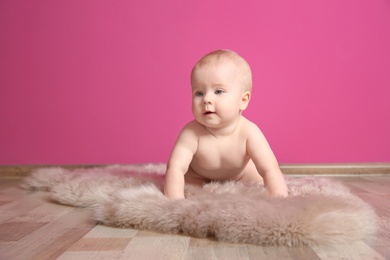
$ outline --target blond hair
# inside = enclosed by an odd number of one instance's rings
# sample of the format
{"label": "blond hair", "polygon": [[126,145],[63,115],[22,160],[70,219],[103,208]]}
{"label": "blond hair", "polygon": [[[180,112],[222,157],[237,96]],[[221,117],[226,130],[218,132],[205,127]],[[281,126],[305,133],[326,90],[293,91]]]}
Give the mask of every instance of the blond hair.
{"label": "blond hair", "polygon": [[247,61],[234,51],[221,49],[221,50],[212,51],[201,58],[194,66],[191,73],[191,78],[192,78],[195,70],[209,64],[216,64],[221,63],[230,62],[236,65],[237,69],[241,72],[241,79],[243,86],[246,91],[251,91],[252,87],[252,74],[251,69]]}

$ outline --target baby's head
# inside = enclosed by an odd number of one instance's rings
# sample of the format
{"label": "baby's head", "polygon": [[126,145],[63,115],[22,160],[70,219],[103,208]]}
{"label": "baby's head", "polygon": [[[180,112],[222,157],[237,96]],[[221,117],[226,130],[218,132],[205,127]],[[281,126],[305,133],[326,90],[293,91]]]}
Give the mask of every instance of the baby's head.
{"label": "baby's head", "polygon": [[252,79],[250,67],[246,61],[235,52],[227,50],[217,50],[206,55],[197,62],[192,70],[191,76],[192,96],[192,110],[196,120],[201,124],[210,128],[225,128],[231,125],[235,125],[241,117],[241,113],[247,108],[251,95]]}
{"label": "baby's head", "polygon": [[239,77],[239,81],[243,92],[247,91],[251,92],[252,86],[252,74],[251,69],[248,63],[239,55],[237,53],[230,50],[217,50],[207,54],[200,59],[194,66],[191,73],[191,82],[193,81],[194,75],[197,70],[204,67],[212,65],[217,66],[227,64],[229,63],[234,65],[236,77]]}

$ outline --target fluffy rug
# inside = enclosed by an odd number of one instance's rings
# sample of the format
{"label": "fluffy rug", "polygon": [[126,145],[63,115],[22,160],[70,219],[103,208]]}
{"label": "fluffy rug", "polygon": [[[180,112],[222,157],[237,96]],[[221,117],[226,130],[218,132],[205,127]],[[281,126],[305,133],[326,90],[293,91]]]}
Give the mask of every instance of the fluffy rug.
{"label": "fluffy rug", "polygon": [[92,208],[96,220],[107,225],[149,230],[165,233],[179,233],[201,238],[213,237],[220,241],[235,243],[246,243],[260,245],[332,245],[360,240],[366,240],[376,233],[376,216],[374,211],[369,205],[353,194],[342,184],[325,179],[313,177],[309,178],[286,178],[289,190],[289,198],[270,198],[262,186],[248,186],[237,182],[211,183],[203,186],[202,188],[188,185],[185,189],[186,200],[170,201],[162,193],[165,165],[159,164],[124,166],[118,165],[104,167],[70,170],[59,168],[46,168],[38,169],[25,179],[22,186],[27,189],[44,190],[49,191],[52,199],[60,203],[80,207]]}

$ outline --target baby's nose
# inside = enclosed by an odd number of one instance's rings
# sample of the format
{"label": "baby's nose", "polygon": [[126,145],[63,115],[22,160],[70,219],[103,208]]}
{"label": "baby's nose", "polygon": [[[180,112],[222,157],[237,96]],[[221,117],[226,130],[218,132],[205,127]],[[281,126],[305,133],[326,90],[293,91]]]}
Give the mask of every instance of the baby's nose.
{"label": "baby's nose", "polygon": [[205,94],[207,95],[204,95],[203,102],[205,104],[211,104],[212,103],[211,98],[209,94]]}

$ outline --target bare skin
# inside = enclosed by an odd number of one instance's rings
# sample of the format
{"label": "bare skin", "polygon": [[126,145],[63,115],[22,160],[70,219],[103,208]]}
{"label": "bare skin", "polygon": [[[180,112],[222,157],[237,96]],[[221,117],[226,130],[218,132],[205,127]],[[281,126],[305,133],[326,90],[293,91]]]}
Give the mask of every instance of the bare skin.
{"label": "bare skin", "polygon": [[[195,121],[193,121],[187,126],[198,133],[198,144],[197,151],[193,157],[188,170],[185,176],[185,182],[193,184],[203,184],[212,181],[227,181],[225,180],[241,181],[251,183],[263,183],[263,178],[258,174],[254,164],[246,150],[246,139],[241,130],[239,129],[229,136],[217,137],[210,134],[206,128]],[[244,117],[237,128],[242,128],[241,124],[248,124],[249,122]]]}
{"label": "bare skin", "polygon": [[210,64],[197,69],[193,73],[191,82],[193,94],[192,108],[195,119],[185,126],[179,136],[167,165],[164,191],[166,196],[171,199],[184,199],[184,183],[199,185],[212,181],[238,181],[253,184],[264,184],[272,196],[287,197],[287,187],[275,157],[265,137],[257,126],[241,115],[246,108],[251,96],[250,92],[243,87],[239,75],[240,71],[233,62],[222,62],[214,64]]}

